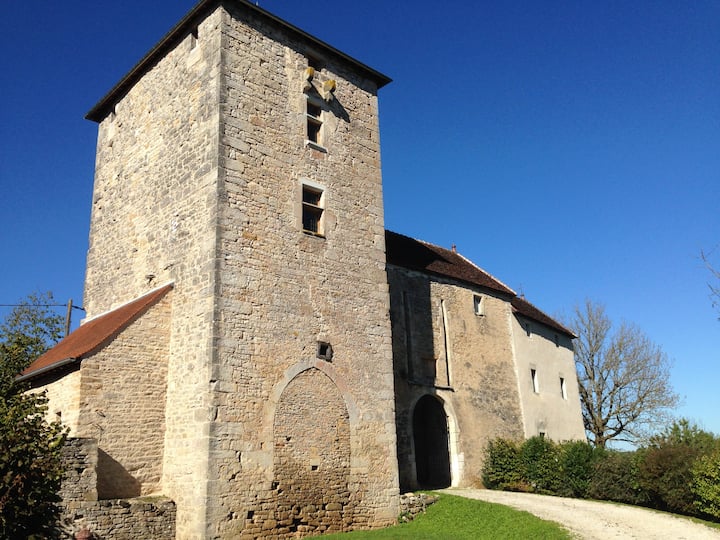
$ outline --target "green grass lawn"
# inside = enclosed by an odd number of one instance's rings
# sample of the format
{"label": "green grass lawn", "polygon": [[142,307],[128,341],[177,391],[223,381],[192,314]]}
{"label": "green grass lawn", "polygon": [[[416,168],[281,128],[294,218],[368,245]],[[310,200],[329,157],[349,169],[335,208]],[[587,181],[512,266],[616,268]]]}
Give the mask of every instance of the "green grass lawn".
{"label": "green grass lawn", "polygon": [[323,536],[322,539],[380,539],[449,540],[514,539],[522,538],[545,539],[568,539],[572,537],[566,531],[556,524],[542,520],[526,512],[519,511],[500,505],[444,494],[439,494],[440,499],[434,504],[428,507],[426,513],[418,516],[414,521],[385,529],[373,531],[361,531]]}

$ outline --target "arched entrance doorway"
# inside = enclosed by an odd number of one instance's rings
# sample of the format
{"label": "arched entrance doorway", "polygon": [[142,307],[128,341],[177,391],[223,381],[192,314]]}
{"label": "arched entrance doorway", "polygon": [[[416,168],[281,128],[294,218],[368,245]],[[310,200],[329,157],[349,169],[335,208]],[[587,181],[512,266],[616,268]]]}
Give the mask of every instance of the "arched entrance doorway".
{"label": "arched entrance doorway", "polygon": [[447,418],[442,403],[431,395],[426,395],[418,400],[413,413],[413,438],[415,454],[417,482],[420,488],[442,488],[451,486],[450,462]]}

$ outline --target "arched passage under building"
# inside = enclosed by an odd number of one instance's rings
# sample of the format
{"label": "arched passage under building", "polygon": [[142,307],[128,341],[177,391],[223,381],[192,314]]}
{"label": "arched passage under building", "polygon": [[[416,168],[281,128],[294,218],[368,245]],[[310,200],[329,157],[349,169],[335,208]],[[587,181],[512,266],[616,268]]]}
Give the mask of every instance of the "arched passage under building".
{"label": "arched passage under building", "polygon": [[425,395],[417,401],[413,414],[413,437],[417,483],[420,488],[442,488],[451,486],[450,460],[447,416],[441,401],[430,395]]}

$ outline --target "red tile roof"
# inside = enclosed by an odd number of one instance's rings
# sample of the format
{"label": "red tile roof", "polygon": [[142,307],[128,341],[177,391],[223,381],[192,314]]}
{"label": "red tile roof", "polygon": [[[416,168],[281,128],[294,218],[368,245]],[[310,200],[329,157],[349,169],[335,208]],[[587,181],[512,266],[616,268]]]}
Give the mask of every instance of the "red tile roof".
{"label": "red tile roof", "polygon": [[27,379],[69,363],[70,360],[78,361],[83,357],[95,351],[134,321],[168,292],[172,288],[170,284],[149,293],[133,301],[105,314],[91,320],[82,325],[33,362],[21,374],[21,379]]}
{"label": "red tile roof", "polygon": [[514,312],[541,323],[547,326],[572,338],[578,337],[571,331],[544,313],[525,299],[520,297],[516,297],[512,299],[511,304]]}
{"label": "red tile roof", "polygon": [[516,296],[514,291],[458,253],[390,231],[385,231],[387,262],[397,266],[451,278],[509,295]]}

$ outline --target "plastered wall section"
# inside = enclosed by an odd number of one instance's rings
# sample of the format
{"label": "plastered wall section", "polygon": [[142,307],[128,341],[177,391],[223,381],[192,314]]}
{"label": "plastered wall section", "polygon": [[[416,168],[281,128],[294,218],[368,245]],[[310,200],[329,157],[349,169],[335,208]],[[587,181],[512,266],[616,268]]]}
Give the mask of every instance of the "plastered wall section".
{"label": "plastered wall section", "polygon": [[[485,444],[496,437],[523,438],[523,426],[509,325],[510,309],[509,298],[500,297],[488,290],[473,289],[463,284],[394,266],[388,265],[395,365],[396,406],[400,481],[403,490],[417,489],[412,424],[414,406],[423,395],[434,395],[443,403],[448,421],[452,486],[480,486]],[[474,313],[473,295],[482,295],[484,308],[482,317]]]}
{"label": "plastered wall section", "polygon": [[96,439],[98,450],[97,479],[98,498],[103,499],[143,496],[160,492],[163,462],[168,350],[172,291],[118,335],[98,352],[81,361],[80,409],[76,436]]}
{"label": "plastered wall section", "polygon": [[80,408],[80,385],[81,377],[80,370],[76,367],[72,371],[50,376],[52,377],[42,384],[29,391],[34,393],[45,392],[48,399],[48,409],[46,415],[47,421],[51,422],[59,420],[70,429],[70,436],[77,436],[78,419]]}
{"label": "plastered wall section", "polygon": [[[308,45],[244,13],[227,12],[223,29],[223,80],[221,128],[221,194],[220,201],[217,357],[212,371],[214,421],[211,434],[209,536],[228,538],[252,534],[247,527],[266,527],[283,537],[294,533],[275,521],[272,511],[278,494],[274,474],[273,422],[282,390],[300,373],[316,364],[317,341],[330,342],[335,356],[321,365],[354,415],[350,414],[350,488],[356,504],[345,526],[361,528],[390,524],[399,513],[393,408],[393,383],[387,283],[384,268],[384,234],[376,86],[345,67],[335,56],[323,56],[324,67],[315,82],[334,78],[338,84],[333,103],[323,105],[322,152],[306,145],[306,97],[302,90]],[[306,180],[324,189],[323,237],[302,233],[302,183]],[[322,397],[309,394],[307,400],[318,403],[316,423],[324,423]]]}
{"label": "plastered wall section", "polygon": [[208,388],[213,344],[213,310],[216,287],[216,250],[218,138],[219,112],[220,13],[210,14],[198,27],[196,40],[189,34],[160,60],[116,103],[115,111],[99,124],[96,166],[84,303],[91,317],[132,299],[162,283],[174,281],[173,310],[169,333],[165,450],[161,491],[177,502],[177,533],[179,538],[200,537],[204,534],[209,424]]}
{"label": "plastered wall section", "polygon": [[[532,437],[543,433],[554,441],[575,440],[585,440],[586,436],[582,421],[579,392],[574,360],[572,341],[569,337],[539,323],[518,315],[513,315],[511,319],[513,335],[515,358],[523,410],[525,437]],[[535,386],[532,377],[532,370],[535,370]]]}

